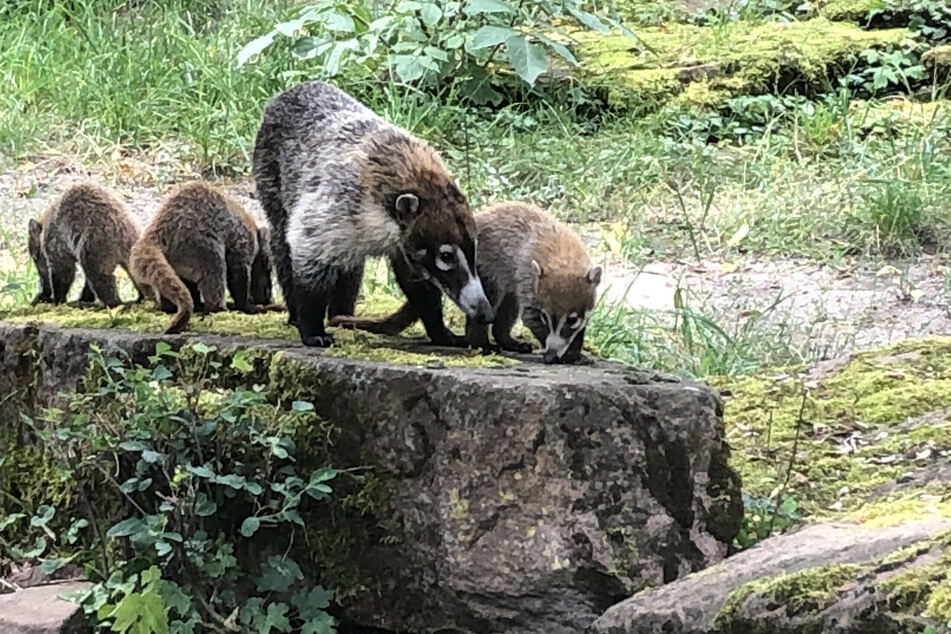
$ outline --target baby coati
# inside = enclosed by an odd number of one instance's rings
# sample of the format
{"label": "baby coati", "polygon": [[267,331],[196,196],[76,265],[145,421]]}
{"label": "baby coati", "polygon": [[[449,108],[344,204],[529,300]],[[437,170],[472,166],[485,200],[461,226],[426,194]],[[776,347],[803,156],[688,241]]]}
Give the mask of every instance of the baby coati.
{"label": "baby coati", "polygon": [[[30,219],[28,225],[28,250],[39,274],[40,288],[32,304],[41,302],[64,303],[74,280],[77,262],[81,265],[85,276],[85,284],[80,298],[80,302],[91,302],[98,298],[105,306],[114,307],[121,303],[114,273],[117,266],[129,271],[130,249],[139,236],[139,229],[123,205],[112,194],[93,184],[81,183],[72,185],[46,210],[39,220]],[[139,289],[139,300],[143,293]]]}
{"label": "baby coati", "polygon": [[305,345],[329,346],[334,340],[325,330],[325,316],[352,315],[367,257],[387,256],[400,287],[422,321],[433,344],[463,346],[466,341],[447,330],[442,317],[441,292],[449,296],[474,322],[489,323],[493,316],[475,268],[475,225],[467,202],[434,149],[401,128],[388,123],[359,102],[333,86],[318,81],[299,84],[273,98],[265,109],[253,152],[253,170],[259,199],[273,228],[272,249],[278,277],[290,315]]}
{"label": "baby coati", "polygon": [[[513,339],[511,332],[518,316],[544,347],[543,359],[547,363],[576,361],[580,359],[585,328],[596,299],[596,289],[601,279],[601,268],[593,265],[578,236],[568,227],[534,206],[517,202],[503,202],[491,206],[475,216],[478,232],[478,271],[496,317],[491,330],[496,343],[504,350],[526,353],[532,350],[531,344]],[[404,304],[395,314],[381,320],[339,317],[332,321],[333,325],[352,327],[382,334],[396,334],[414,322],[417,316],[409,304]],[[466,336],[470,345],[489,348],[488,326],[467,318]]]}
{"label": "baby coati", "polygon": [[266,249],[259,249],[260,242],[267,239],[266,232],[258,228],[252,217],[237,203],[207,184],[194,182],[181,186],[165,200],[140,238],[132,248],[130,264],[133,276],[142,283],[152,287],[163,310],[176,313],[164,331],[168,333],[182,332],[195,309],[207,313],[226,310],[225,287],[230,292],[235,308],[246,313],[258,313],[258,305],[271,302],[270,271]]}

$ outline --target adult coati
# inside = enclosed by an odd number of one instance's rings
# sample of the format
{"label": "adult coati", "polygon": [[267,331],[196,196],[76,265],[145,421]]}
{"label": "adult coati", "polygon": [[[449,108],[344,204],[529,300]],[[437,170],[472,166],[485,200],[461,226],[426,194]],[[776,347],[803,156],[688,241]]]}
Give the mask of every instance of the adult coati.
{"label": "adult coati", "polygon": [[[497,344],[504,350],[531,353],[531,344],[513,339],[511,330],[520,314],[523,322],[543,346],[545,363],[572,362],[580,360],[585,328],[596,299],[596,289],[601,279],[601,268],[593,265],[578,236],[569,228],[535,206],[518,202],[502,202],[489,207],[475,216],[478,232],[478,270],[495,314],[492,333]],[[331,322],[335,325],[358,328],[382,334],[396,334],[414,322],[417,317],[410,304],[404,304],[397,312],[381,320],[339,317]],[[470,345],[489,348],[488,326],[467,319],[466,336]]]}
{"label": "adult coati", "polygon": [[176,313],[165,329],[165,333],[176,333],[184,330],[194,309],[207,313],[226,310],[225,287],[229,290],[236,309],[251,314],[258,312],[258,305],[271,303],[270,271],[266,249],[259,248],[260,243],[267,240],[266,231],[258,228],[254,220],[238,203],[207,184],[193,181],[177,188],[163,203],[140,238],[131,249],[131,270],[135,278],[155,289],[156,299],[164,309]]}
{"label": "adult coati", "polygon": [[387,256],[400,287],[422,321],[433,344],[463,346],[466,341],[449,331],[442,318],[441,291],[447,295],[475,322],[489,323],[493,315],[475,268],[475,224],[466,201],[435,150],[403,129],[388,123],[338,88],[318,81],[299,84],[273,98],[265,109],[253,152],[253,170],[258,196],[273,229],[272,248],[278,278],[289,312],[289,322],[296,325],[305,346],[329,346],[334,340],[325,330],[325,316],[352,315],[367,257]]}
{"label": "adult coati", "polygon": [[[130,249],[139,236],[139,228],[122,204],[104,188],[88,183],[79,183],[71,186],[46,210],[39,220],[30,219],[28,223],[28,250],[39,274],[40,288],[32,303],[49,302],[59,304],[64,302],[75,278],[77,262],[83,267],[85,282],[80,298],[80,302],[91,302],[98,298],[105,306],[114,307],[121,303],[114,274],[117,265],[129,272]],[[141,300],[143,291],[137,287]]]}

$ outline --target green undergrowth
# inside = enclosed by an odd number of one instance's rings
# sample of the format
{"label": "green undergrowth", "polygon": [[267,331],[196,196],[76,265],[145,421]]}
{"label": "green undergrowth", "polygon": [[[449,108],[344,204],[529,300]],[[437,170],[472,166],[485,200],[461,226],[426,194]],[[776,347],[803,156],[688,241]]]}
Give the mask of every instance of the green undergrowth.
{"label": "green undergrowth", "polygon": [[[951,516],[948,494],[943,490],[913,490],[888,497],[886,492],[870,503],[870,495],[906,473],[944,459],[951,446],[951,338],[912,340],[885,349],[853,355],[844,366],[816,376],[787,373],[711,381],[726,393],[725,414],[728,441],[734,448],[732,464],[741,476],[746,494],[773,500],[781,492],[795,500],[801,513],[814,518],[849,516],[857,521],[872,521],[883,524],[901,517],[928,515]],[[790,463],[800,411],[799,438],[795,458]]]}

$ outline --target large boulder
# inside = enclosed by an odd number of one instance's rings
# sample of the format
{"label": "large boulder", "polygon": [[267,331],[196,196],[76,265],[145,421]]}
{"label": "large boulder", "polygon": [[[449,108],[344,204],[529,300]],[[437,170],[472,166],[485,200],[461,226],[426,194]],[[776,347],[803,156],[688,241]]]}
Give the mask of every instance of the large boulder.
{"label": "large boulder", "polygon": [[[345,526],[309,517],[320,530],[339,531],[335,565],[329,566],[326,551],[312,561],[326,585],[341,589],[343,615],[352,622],[400,631],[557,634],[581,632],[610,605],[644,588],[664,584],[721,561],[738,530],[742,513],[737,475],[729,468],[718,394],[706,386],[602,362],[582,367],[550,367],[528,362],[502,368],[456,367],[451,363],[398,364],[330,356],[286,342],[203,335],[225,357],[236,348],[245,349],[255,368],[249,375],[225,374],[223,387],[262,383],[277,402],[308,399],[334,428],[333,442],[324,448],[337,469],[370,464],[384,491],[380,509],[350,516]],[[176,348],[196,338],[144,335],[118,330],[90,330],[0,323],[0,394],[0,418],[8,428],[0,437],[11,453],[19,450],[10,426],[17,416],[57,402],[60,391],[73,389],[86,371],[88,346],[124,351],[143,364],[161,339]]]}

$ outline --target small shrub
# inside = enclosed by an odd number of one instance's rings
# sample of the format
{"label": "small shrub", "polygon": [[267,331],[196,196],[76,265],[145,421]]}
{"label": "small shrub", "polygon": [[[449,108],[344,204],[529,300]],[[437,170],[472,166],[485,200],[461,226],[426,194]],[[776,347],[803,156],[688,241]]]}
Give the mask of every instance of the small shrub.
{"label": "small shrub", "polygon": [[101,631],[186,633],[238,628],[262,632],[333,633],[336,622],[325,612],[332,596],[305,574],[289,554],[296,534],[304,534],[303,510],[326,502],[335,470],[326,467],[303,473],[295,461],[294,432],[315,423],[312,404],[295,401],[287,411],[267,402],[261,390],[222,390],[214,387],[224,373],[244,373],[253,368],[241,352],[234,355],[228,367],[213,357],[214,347],[197,343],[179,354],[159,342],[147,368],[93,349],[89,354],[93,370],[83,390],[70,396],[66,410],[50,410],[38,421],[24,419],[56,463],[57,478],[70,481],[89,516],[58,529],[54,505],[42,505],[29,523],[36,540],[10,552],[19,557],[41,557],[44,569],[53,570],[74,559],[85,564],[90,577],[99,580],[91,590],[75,597]]}

